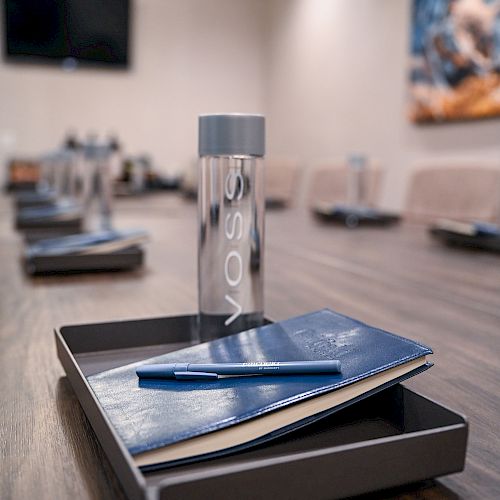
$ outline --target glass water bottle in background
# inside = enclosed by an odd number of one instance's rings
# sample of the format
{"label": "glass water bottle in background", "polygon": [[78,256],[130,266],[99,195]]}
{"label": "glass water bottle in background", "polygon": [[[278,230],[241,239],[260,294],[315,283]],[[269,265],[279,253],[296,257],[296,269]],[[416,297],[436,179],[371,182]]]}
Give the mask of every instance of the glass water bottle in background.
{"label": "glass water bottle in background", "polygon": [[97,142],[97,137],[92,135],[83,145],[83,159],[81,167],[82,175],[82,186],[80,195],[84,209],[86,218],[91,218],[93,202],[97,196],[99,208],[99,226],[102,231],[112,230],[113,188],[113,177],[111,167],[111,161],[113,154],[116,154],[116,146],[108,142],[101,144]]}
{"label": "glass water bottle in background", "polygon": [[97,177],[99,180],[99,204],[100,226],[103,231],[111,231],[113,227],[111,216],[113,211],[113,181],[111,169],[111,160],[112,152],[108,145],[103,146],[97,161]]}
{"label": "glass water bottle in background", "polygon": [[202,342],[261,325],[263,320],[263,281],[264,213],[265,209],[263,159],[265,147],[265,118],[259,115],[229,114],[203,115],[199,117],[199,150],[200,160],[198,194],[198,276],[199,298],[199,335]]}
{"label": "glass water bottle in background", "polygon": [[348,157],[348,191],[347,195],[348,205],[357,207],[364,206],[367,204],[366,194],[366,157],[361,154],[358,153],[352,154]]}
{"label": "glass water bottle in background", "polygon": [[109,142],[98,147],[96,151],[96,171],[99,184],[99,202],[100,224],[101,230],[108,231],[112,230],[113,187],[112,162],[113,155],[117,153],[119,148],[118,143]]}
{"label": "glass water bottle in background", "polygon": [[78,172],[80,156],[80,146],[75,136],[71,134],[66,136],[66,138],[64,142],[63,151],[65,158],[66,184],[66,193],[71,200],[75,202],[77,201],[78,191]]}

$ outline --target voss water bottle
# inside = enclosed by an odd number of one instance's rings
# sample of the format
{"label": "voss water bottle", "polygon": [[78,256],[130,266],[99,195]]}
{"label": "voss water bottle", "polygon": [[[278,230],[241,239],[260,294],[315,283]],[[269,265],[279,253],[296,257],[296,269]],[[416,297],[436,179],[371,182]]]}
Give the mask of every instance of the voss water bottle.
{"label": "voss water bottle", "polygon": [[198,194],[199,237],[198,246],[199,326],[200,341],[205,341],[261,325],[263,320],[263,283],[264,213],[265,209],[263,159],[265,147],[265,118],[259,115],[231,114],[199,116],[199,150],[200,160]]}

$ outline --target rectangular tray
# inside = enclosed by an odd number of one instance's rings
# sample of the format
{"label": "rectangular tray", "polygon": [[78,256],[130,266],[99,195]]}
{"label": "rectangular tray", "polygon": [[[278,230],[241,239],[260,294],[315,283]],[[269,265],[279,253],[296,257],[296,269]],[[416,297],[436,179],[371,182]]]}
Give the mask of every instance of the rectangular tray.
{"label": "rectangular tray", "polygon": [[349,207],[337,207],[333,204],[330,211],[326,211],[320,208],[313,208],[313,213],[317,218],[319,220],[326,223],[338,223],[350,228],[354,228],[360,226],[385,226],[394,224],[400,221],[400,216],[397,214],[374,209],[369,215],[365,215],[356,210],[350,210]]}
{"label": "rectangular tray", "polygon": [[41,240],[46,239],[54,238],[71,235],[82,233],[84,230],[84,225],[83,220],[78,224],[76,224],[65,227],[53,228],[41,228],[35,229],[21,230],[22,236],[26,244],[30,244],[35,243]]}
{"label": "rectangular tray", "polygon": [[15,228],[22,231],[29,230],[52,230],[56,231],[61,229],[64,230],[82,229],[83,221],[83,217],[79,216],[69,219],[50,219],[42,218],[38,219],[32,218],[26,218],[17,216],[15,222]]}
{"label": "rectangular tray", "polygon": [[45,274],[51,274],[111,271],[126,270],[133,269],[143,264],[144,258],[144,250],[138,246],[134,246],[129,248],[118,251],[107,253],[80,255],[65,255],[39,256],[23,258],[23,265],[27,273],[32,275]]}
{"label": "rectangular tray", "polygon": [[462,247],[473,249],[490,251],[496,253],[500,252],[500,236],[492,235],[477,236],[461,234],[453,231],[439,228],[431,228],[429,231],[434,238],[449,246]]}
{"label": "rectangular tray", "polygon": [[399,385],[393,387],[353,405],[308,427],[289,434],[267,445],[225,457],[155,472],[145,473],[135,466],[132,458],[111,425],[88,383],[86,377],[96,373],[190,345],[196,328],[196,315],[182,316],[62,327],[54,332],[58,355],[76,394],[128,497],[132,499],[192,499],[223,498],[230,492],[231,498],[287,498],[330,499],[351,496],[410,483],[460,471],[464,468],[468,429],[465,418],[442,406]]}

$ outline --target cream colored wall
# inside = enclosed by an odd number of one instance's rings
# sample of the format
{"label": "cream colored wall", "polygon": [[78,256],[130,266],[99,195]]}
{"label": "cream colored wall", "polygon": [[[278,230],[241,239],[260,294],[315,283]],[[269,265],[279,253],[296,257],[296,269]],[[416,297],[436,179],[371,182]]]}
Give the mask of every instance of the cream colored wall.
{"label": "cream colored wall", "polygon": [[129,71],[82,69],[68,74],[56,67],[33,65],[14,65],[0,61],[0,151],[22,154],[37,154],[59,144],[66,130],[73,127],[81,136],[91,130],[104,134],[114,131],[124,143],[129,153],[149,152],[163,169],[172,173],[185,168],[197,152],[197,115],[201,113],[232,111],[262,113],[264,104],[263,87],[262,2],[253,0],[136,0],[133,31],[133,68]]}
{"label": "cream colored wall", "polygon": [[411,169],[416,164],[429,161],[461,163],[487,160],[500,165],[500,119],[485,121],[417,127],[406,120],[406,68],[411,0],[135,0],[133,68],[126,72],[83,69],[70,74],[53,67],[0,64],[0,161],[7,152],[37,154],[58,143],[68,127],[82,134],[94,129],[102,134],[115,131],[131,153],[149,152],[164,170],[171,173],[184,170],[196,154],[197,141],[196,118],[199,113],[228,111],[265,112],[268,124],[268,157],[298,157],[307,168],[323,160],[343,158],[349,151],[364,151],[377,159],[387,170],[381,202],[389,208],[402,208]]}
{"label": "cream colored wall", "polygon": [[378,159],[387,170],[381,201],[384,206],[397,209],[403,207],[410,171],[415,165],[428,161],[460,163],[484,161],[500,166],[500,119],[462,123],[421,126],[410,124],[406,117],[406,76],[411,0],[273,0],[268,6],[268,16],[266,109],[268,117],[268,141],[271,155],[296,155],[307,167],[324,160],[344,157],[349,151],[364,151]]}

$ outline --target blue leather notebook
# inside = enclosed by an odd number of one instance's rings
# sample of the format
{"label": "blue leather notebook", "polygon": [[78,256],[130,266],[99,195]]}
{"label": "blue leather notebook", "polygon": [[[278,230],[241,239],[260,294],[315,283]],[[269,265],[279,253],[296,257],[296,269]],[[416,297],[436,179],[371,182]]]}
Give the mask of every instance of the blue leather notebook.
{"label": "blue leather notebook", "polygon": [[[90,376],[88,381],[110,421],[139,466],[147,470],[175,465],[222,455],[262,443],[308,424],[425,370],[431,365],[425,357],[433,352],[426,346],[367,325],[327,309],[268,325]],[[139,380],[134,371],[140,364],[188,362],[193,363],[324,360],[340,359],[342,370],[340,374],[229,377],[213,381]]]}

